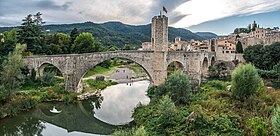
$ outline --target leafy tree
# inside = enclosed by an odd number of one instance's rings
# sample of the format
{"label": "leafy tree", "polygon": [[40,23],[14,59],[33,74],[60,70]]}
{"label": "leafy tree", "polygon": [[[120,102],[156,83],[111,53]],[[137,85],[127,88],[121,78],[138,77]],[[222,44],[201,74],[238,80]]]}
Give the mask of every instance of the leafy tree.
{"label": "leafy tree", "polygon": [[148,93],[149,96],[152,97],[160,97],[164,95],[169,95],[173,101],[177,104],[185,104],[189,102],[192,98],[191,83],[187,75],[187,74],[184,73],[180,71],[175,71],[175,72],[168,76],[168,77],[165,83],[157,87],[155,87],[149,88]]}
{"label": "leafy tree", "polygon": [[176,123],[175,120],[176,115],[178,112],[175,105],[172,101],[170,97],[168,96],[163,96],[160,100],[158,106],[158,117],[152,122],[154,123],[152,128],[150,128],[146,127],[150,130],[151,130],[152,134],[159,135],[170,135],[170,132],[168,132],[168,128],[172,127],[170,126],[175,126]]}
{"label": "leafy tree", "polygon": [[272,122],[273,132],[275,136],[279,136],[280,134],[280,107],[276,107],[273,112],[272,119],[271,118]]}
{"label": "leafy tree", "polygon": [[112,46],[108,48],[108,51],[115,51],[119,50],[119,48],[115,46]]}
{"label": "leafy tree", "polygon": [[40,79],[41,85],[46,86],[50,86],[51,85],[55,75],[56,75],[56,72],[45,72],[41,78]]}
{"label": "leafy tree", "polygon": [[85,32],[81,34],[75,39],[74,43],[73,52],[76,53],[89,53],[93,51],[94,47],[94,41],[95,41],[91,33],[89,33]]}
{"label": "leafy tree", "polygon": [[241,64],[233,71],[232,76],[232,86],[233,96],[238,99],[243,100],[264,90],[264,84],[262,80],[258,74],[256,69],[255,68],[255,67],[250,64],[245,65]]}
{"label": "leafy tree", "polygon": [[30,14],[22,20],[23,22],[21,27],[20,25],[20,28],[18,32],[19,42],[23,44],[27,44],[27,51],[29,51],[35,54],[38,54],[42,52],[43,42],[44,37],[43,32],[42,26],[44,23],[42,20],[41,15],[42,15],[39,11],[36,15],[32,15]]}
{"label": "leafy tree", "polygon": [[[16,45],[17,41],[17,33],[15,29],[10,30],[12,31],[4,32],[3,37],[2,43],[1,41],[0,44],[0,64],[4,63],[3,62],[6,58],[10,51],[11,52],[12,52]],[[0,71],[2,70],[2,66],[0,65]]]}
{"label": "leafy tree", "polygon": [[7,60],[4,61],[2,65],[3,66],[3,70],[1,73],[1,82],[7,92],[8,98],[10,98],[13,93],[22,83],[24,79],[24,75],[22,73],[21,68],[24,68],[25,64],[25,62],[22,58],[22,52],[26,49],[26,45],[17,44],[16,47],[13,52],[9,53]]}
{"label": "leafy tree", "polygon": [[4,56],[8,55],[9,52],[13,51],[13,50],[15,47],[18,40],[17,39],[17,34],[16,29],[12,29],[11,31],[4,32],[3,36],[4,40],[3,38],[3,42],[4,43],[0,44],[0,56]]}
{"label": "leafy tree", "polygon": [[123,49],[124,50],[134,50],[134,47],[132,45],[126,44],[125,45]]}
{"label": "leafy tree", "polygon": [[245,49],[244,54],[244,58],[247,62],[251,62],[255,66],[260,69],[266,70],[270,70],[274,68],[272,67],[277,64],[280,60],[280,53],[279,55],[280,49],[280,43],[274,43],[274,44],[266,46],[259,45],[253,46],[249,46],[249,47]]}
{"label": "leafy tree", "polygon": [[77,36],[79,36],[80,33],[79,32],[77,28],[75,28],[71,31],[70,35],[71,39],[71,43],[75,43],[74,42]]}
{"label": "leafy tree", "polygon": [[46,36],[45,40],[47,45],[46,48],[46,53],[50,55],[55,54],[67,54],[71,53],[71,37],[69,35],[62,33],[58,33],[54,34],[51,34]]}
{"label": "leafy tree", "polygon": [[237,54],[238,53],[243,53],[243,49],[242,44],[240,41],[238,41],[236,47]]}

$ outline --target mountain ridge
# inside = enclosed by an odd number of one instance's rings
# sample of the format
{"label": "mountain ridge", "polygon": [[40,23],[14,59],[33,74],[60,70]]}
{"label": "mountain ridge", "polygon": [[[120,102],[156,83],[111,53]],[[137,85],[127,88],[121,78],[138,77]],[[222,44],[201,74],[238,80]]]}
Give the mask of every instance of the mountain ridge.
{"label": "mountain ridge", "polygon": [[[141,45],[142,42],[145,42],[150,41],[151,33],[151,24],[141,25],[131,25],[116,21],[112,21],[103,23],[96,23],[88,21],[88,22],[81,23],[63,24],[55,24],[45,25],[43,26],[44,30],[50,30],[46,32],[51,33],[51,34],[60,32],[70,34],[71,31],[75,28],[76,28],[81,32],[90,32],[96,40],[106,46],[113,46],[122,47],[126,44]],[[188,30],[183,28],[179,28],[169,27],[169,41],[174,41],[175,37],[180,36],[182,40],[189,40],[193,39],[198,40],[203,40],[208,38],[203,36],[201,36]],[[18,28],[19,26],[15,27],[0,27],[0,32],[2,32],[10,30],[13,28]]]}

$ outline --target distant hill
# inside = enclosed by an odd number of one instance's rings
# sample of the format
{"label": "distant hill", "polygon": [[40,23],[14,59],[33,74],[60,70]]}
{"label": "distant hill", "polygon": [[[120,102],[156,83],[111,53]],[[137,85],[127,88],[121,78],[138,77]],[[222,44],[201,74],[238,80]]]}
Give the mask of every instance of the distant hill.
{"label": "distant hill", "polygon": [[198,32],[194,34],[198,34],[197,35],[204,38],[205,39],[218,38],[219,36],[217,34],[209,32]]}
{"label": "distant hill", "polygon": [[[124,24],[120,22],[110,22],[99,24],[91,22],[87,22],[83,23],[67,24],[49,25],[45,25],[43,29],[48,30],[49,33],[54,33],[61,32],[69,34],[75,28],[76,28],[81,32],[89,32],[93,34],[94,38],[102,43],[103,45],[108,46],[114,45],[119,47],[123,47],[123,45],[128,44],[141,45],[142,42],[150,41],[151,39],[151,24],[134,26],[136,25],[130,25]],[[198,40],[202,40],[206,38],[205,33],[201,36],[190,31],[185,29],[169,27],[169,41],[174,41],[174,40],[176,36],[180,36],[182,40],[189,40],[193,39]],[[8,31],[9,30],[13,28],[11,27],[0,27],[0,32]],[[208,36],[212,37],[217,35],[210,33],[209,32]]]}

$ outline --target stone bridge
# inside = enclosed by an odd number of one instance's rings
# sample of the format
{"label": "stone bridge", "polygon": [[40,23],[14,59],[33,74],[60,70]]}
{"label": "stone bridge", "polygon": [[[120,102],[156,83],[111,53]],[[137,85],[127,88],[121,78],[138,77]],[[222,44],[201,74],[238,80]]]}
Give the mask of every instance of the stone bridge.
{"label": "stone bridge", "polygon": [[118,58],[127,59],[133,61],[141,66],[145,70],[149,77],[152,85],[158,85],[164,82],[167,76],[167,66],[173,62],[176,62],[183,67],[183,71],[187,72],[190,78],[194,82],[199,84],[203,76],[207,74],[208,68],[211,64],[213,64],[216,58],[214,57],[216,56],[214,52],[194,52],[176,51],[172,52],[168,51],[116,51],[112,52],[101,52],[97,53],[77,54],[54,55],[40,56],[35,56],[25,57],[29,70],[34,69],[38,78],[43,75],[44,68],[49,64],[50,64],[58,68],[62,74],[64,79],[65,89],[71,91],[78,91],[82,89],[82,79],[85,74],[91,69],[95,66],[107,60],[114,58]]}

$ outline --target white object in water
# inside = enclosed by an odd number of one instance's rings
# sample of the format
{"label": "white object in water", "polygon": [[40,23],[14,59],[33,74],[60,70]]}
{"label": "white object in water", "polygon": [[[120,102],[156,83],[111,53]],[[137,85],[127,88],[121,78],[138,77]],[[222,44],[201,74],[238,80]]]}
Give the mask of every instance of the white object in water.
{"label": "white object in water", "polygon": [[61,113],[63,111],[60,110],[59,112],[55,107],[55,105],[52,110],[49,111],[52,113]]}

